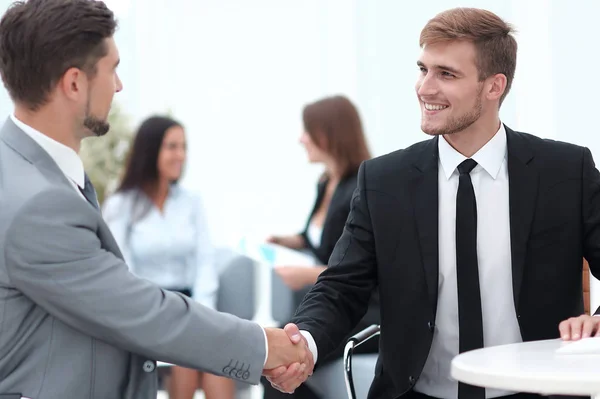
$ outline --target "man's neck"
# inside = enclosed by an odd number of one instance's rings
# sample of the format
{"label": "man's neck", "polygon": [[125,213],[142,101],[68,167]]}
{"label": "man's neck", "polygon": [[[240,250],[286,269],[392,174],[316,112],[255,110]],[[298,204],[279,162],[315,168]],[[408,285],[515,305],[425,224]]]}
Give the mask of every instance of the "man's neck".
{"label": "man's neck", "polygon": [[452,134],[444,135],[445,140],[457,151],[466,157],[470,158],[482,148],[485,144],[491,140],[498,131],[501,123],[498,117],[490,122],[479,120],[464,130]]}
{"label": "man's neck", "polygon": [[69,126],[64,122],[70,119],[62,116],[58,113],[48,107],[43,107],[35,112],[23,107],[16,106],[14,112],[15,118],[39,132],[60,143],[71,148],[78,153],[80,148],[80,140],[76,138],[73,133],[73,126]]}

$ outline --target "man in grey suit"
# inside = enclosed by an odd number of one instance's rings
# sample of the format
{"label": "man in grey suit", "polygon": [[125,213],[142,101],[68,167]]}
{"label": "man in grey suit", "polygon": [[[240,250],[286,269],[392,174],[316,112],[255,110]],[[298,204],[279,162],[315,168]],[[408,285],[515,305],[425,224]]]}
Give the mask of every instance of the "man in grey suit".
{"label": "man in grey suit", "polygon": [[210,310],[181,295],[165,291],[131,274],[99,210],[94,190],[86,176],[77,153],[81,139],[92,135],[101,136],[109,131],[107,117],[114,94],[123,88],[116,71],[120,59],[113,37],[116,26],[113,14],[102,2],[86,0],[33,0],[13,5],[0,20],[0,71],[5,86],[15,104],[15,110],[0,130],[0,322],[0,394],[15,393],[35,399],[94,398],[155,398],[157,386],[156,359],[251,383],[257,384],[265,369],[301,379],[312,369],[312,356],[294,330],[264,329],[255,323]]}

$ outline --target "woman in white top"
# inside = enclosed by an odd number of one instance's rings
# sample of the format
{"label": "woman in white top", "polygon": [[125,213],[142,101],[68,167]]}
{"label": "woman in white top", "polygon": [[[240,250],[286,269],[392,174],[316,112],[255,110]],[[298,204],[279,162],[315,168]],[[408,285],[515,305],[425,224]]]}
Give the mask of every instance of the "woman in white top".
{"label": "woman in white top", "polygon": [[[105,219],[111,229],[132,272],[157,284],[163,288],[189,296],[206,306],[215,308],[218,278],[203,208],[199,198],[178,185],[186,159],[186,141],[184,129],[180,123],[165,117],[151,117],[142,123],[136,135],[122,182],[117,192],[106,200],[103,211]],[[201,385],[207,399],[234,399],[235,387],[233,380],[181,367],[173,367],[168,390],[171,399],[192,399],[197,388]]]}

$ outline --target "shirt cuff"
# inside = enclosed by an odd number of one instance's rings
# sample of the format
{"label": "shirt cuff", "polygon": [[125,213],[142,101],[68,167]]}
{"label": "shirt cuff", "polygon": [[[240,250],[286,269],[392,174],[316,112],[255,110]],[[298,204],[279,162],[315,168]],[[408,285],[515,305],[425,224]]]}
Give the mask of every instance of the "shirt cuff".
{"label": "shirt cuff", "polygon": [[263,365],[263,370],[266,365],[268,358],[268,342],[266,333],[265,329],[261,326],[261,329],[263,332],[265,343],[265,357]]}
{"label": "shirt cuff", "polygon": [[316,344],[313,337],[312,336],[309,332],[305,330],[301,330],[300,333],[304,336],[307,341],[309,350],[311,351],[313,358],[313,364],[317,364],[318,353]]}

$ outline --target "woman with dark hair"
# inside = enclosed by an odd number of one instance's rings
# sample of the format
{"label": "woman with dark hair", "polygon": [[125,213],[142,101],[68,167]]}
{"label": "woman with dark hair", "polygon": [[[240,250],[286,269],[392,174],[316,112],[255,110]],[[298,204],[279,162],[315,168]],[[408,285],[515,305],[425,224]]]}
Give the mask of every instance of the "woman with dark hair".
{"label": "woman with dark hair", "polygon": [[[357,175],[360,164],[371,157],[367,145],[358,111],[348,98],[341,96],[325,98],[307,105],[303,111],[304,132],[299,140],[305,148],[309,162],[323,164],[325,169],[317,185],[317,194],[315,203],[304,228],[300,233],[287,236],[272,236],[267,241],[298,250],[309,250],[317,261],[318,266],[312,267],[285,265],[278,266],[275,270],[289,288],[296,292],[297,306],[306,292],[316,281],[321,272],[325,269],[335,245],[341,235],[350,211],[350,204],[353,193],[357,185]],[[306,384],[301,385],[293,395],[283,394],[273,388],[266,382],[264,398],[319,398]],[[379,323],[379,310],[375,297],[373,304],[357,328],[356,332],[372,324]],[[359,352],[378,352],[377,340],[370,340],[359,348]],[[341,357],[343,348],[341,347],[334,354],[325,359],[318,358],[319,366]]]}
{"label": "woman with dark hair", "polygon": [[[211,308],[215,308],[218,279],[213,257],[213,248],[210,241],[204,212],[199,198],[179,186],[178,182],[182,174],[186,158],[186,141],[184,127],[175,120],[166,117],[154,116],[142,123],[134,140],[122,182],[116,193],[106,200],[103,211],[105,219],[119,245],[124,257],[132,272],[157,284],[166,289],[186,295]],[[168,390],[171,399],[192,399],[201,379],[201,385],[207,399],[219,398],[234,399],[235,387],[233,380],[180,367],[173,367]]]}

